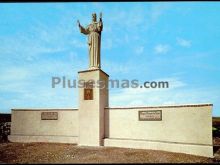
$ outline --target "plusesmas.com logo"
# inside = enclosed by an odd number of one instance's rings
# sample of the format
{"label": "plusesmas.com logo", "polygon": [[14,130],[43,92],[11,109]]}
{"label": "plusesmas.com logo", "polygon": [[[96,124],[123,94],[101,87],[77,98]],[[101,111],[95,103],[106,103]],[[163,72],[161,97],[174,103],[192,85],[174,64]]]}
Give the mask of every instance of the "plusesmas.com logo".
{"label": "plusesmas.com logo", "polygon": [[100,89],[107,88],[149,88],[153,89],[158,88],[169,88],[169,82],[167,81],[145,81],[142,83],[139,82],[139,80],[135,79],[130,80],[126,79],[119,80],[117,79],[113,79],[115,80],[109,79],[108,81],[100,80],[95,80],[91,79],[87,81],[84,80],[68,79],[64,76],[62,77],[52,77],[51,80],[51,87],[54,88],[77,88],[85,88],[85,84],[87,84],[86,86],[88,87],[88,83],[91,88],[102,88]]}

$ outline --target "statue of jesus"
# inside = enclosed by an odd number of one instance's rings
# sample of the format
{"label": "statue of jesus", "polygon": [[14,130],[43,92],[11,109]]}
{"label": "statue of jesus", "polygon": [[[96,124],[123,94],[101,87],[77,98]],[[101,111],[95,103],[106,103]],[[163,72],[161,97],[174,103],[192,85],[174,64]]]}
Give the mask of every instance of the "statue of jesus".
{"label": "statue of jesus", "polygon": [[88,39],[89,53],[89,69],[92,69],[101,68],[100,56],[101,42],[101,32],[103,28],[102,17],[102,13],[100,13],[99,23],[97,20],[96,13],[93,13],[92,16],[92,23],[90,23],[85,29],[82,25],[81,27],[79,20],[78,21],[77,20],[80,31],[80,32],[86,35],[88,35]]}

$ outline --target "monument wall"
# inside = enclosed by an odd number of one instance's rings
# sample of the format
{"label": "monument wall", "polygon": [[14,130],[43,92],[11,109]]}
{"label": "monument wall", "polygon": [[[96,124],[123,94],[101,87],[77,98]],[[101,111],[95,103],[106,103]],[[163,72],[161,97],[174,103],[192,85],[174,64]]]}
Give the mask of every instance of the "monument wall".
{"label": "monument wall", "polygon": [[212,139],[212,104],[200,104],[196,105],[191,105],[169,106],[141,107],[119,108],[105,108],[105,136],[104,145],[106,146],[125,147],[129,148],[152,149],[156,149],[168,151],[192,154],[211,157],[213,156]]}
{"label": "monument wall", "polygon": [[[212,104],[197,104],[195,105],[180,105],[147,107],[105,108],[103,125],[99,127],[104,127],[104,146],[121,147],[129,148],[146,149],[160,150],[197,155],[209,157],[213,157],[212,126]],[[88,125],[93,123],[89,122],[83,127],[79,123],[80,118],[78,109],[12,109],[12,117],[11,134],[8,139],[13,142],[47,142],[70,143],[74,143],[79,144],[79,132],[88,130]],[[102,130],[100,134],[103,137]],[[81,116],[82,119],[85,116]],[[88,110],[91,111],[90,107]]]}
{"label": "monument wall", "polygon": [[78,110],[76,109],[12,109],[12,117],[11,134],[8,139],[13,142],[49,142],[70,143],[78,143]]}

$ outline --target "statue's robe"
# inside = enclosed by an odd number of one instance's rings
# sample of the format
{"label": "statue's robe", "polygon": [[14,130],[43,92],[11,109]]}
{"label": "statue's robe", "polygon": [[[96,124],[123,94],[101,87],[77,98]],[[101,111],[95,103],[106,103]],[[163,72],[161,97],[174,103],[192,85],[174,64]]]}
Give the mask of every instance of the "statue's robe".
{"label": "statue's robe", "polygon": [[103,25],[101,21],[99,22],[93,22],[90,24],[85,28],[81,26],[80,27],[80,32],[84,34],[88,35],[89,55],[89,67],[92,68],[100,68],[101,66],[100,62],[100,58],[101,40],[101,33],[103,26]]}

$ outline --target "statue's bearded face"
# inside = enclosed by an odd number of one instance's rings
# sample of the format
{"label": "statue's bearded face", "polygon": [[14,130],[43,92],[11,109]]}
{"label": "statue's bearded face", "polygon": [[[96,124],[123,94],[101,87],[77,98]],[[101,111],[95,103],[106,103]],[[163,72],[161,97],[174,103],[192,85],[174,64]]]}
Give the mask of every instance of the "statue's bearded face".
{"label": "statue's bearded face", "polygon": [[92,14],[92,21],[96,22],[96,14]]}

